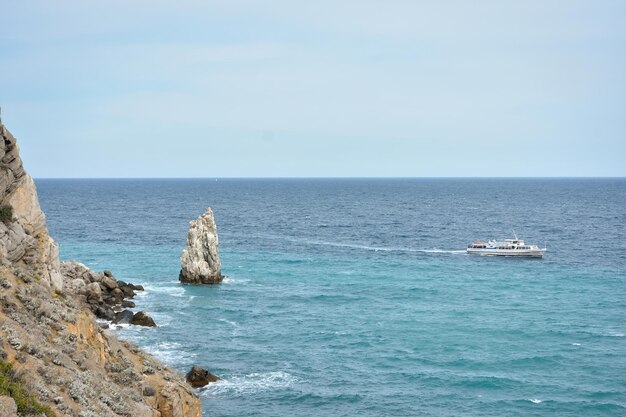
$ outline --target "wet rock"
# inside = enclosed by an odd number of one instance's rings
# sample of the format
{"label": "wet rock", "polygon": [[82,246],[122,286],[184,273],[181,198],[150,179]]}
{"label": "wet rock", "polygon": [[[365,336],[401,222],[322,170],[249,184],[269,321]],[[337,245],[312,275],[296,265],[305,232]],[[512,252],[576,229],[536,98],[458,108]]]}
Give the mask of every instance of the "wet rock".
{"label": "wet rock", "polygon": [[215,382],[221,380],[219,378],[208,371],[196,365],[194,365],[191,369],[186,376],[186,380],[192,387],[197,388],[205,386],[212,382]]}
{"label": "wet rock", "polygon": [[153,319],[143,311],[140,311],[134,315],[130,323],[136,325],[144,326],[149,327],[156,327],[156,325]]}
{"label": "wet rock", "polygon": [[106,320],[111,321],[115,320],[116,316],[116,315],[112,308],[108,306],[104,305],[98,305],[100,306],[96,306],[93,310],[94,313],[98,318]]}
{"label": "wet rock", "polygon": [[125,300],[124,300],[121,305],[124,308],[135,308],[136,306],[136,305],[133,301]]}
{"label": "wet rock", "polygon": [[127,285],[123,285],[125,286],[118,288],[120,289],[122,293],[124,298],[134,298],[135,294],[134,290],[129,286]]}
{"label": "wet rock", "polygon": [[113,324],[130,324],[133,319],[134,315],[132,311],[128,310],[124,310],[120,312],[115,314],[115,318],[112,320]]}

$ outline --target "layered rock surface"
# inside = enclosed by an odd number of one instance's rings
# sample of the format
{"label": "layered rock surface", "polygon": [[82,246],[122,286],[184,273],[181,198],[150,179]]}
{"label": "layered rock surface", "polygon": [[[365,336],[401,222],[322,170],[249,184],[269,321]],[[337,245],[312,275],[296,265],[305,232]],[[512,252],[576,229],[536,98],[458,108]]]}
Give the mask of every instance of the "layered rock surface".
{"label": "layered rock surface", "polygon": [[205,213],[195,220],[190,222],[189,230],[187,235],[186,246],[181,255],[181,270],[179,276],[179,280],[184,283],[203,284],[213,284],[221,282],[224,278],[221,272],[221,263],[219,255],[219,242],[213,213],[210,207]]}
{"label": "layered rock surface", "polygon": [[62,291],[63,280],[60,271],[60,265],[58,247],[48,234],[45,224],[45,216],[40,207],[33,179],[25,172],[19,153],[19,149],[14,136],[0,123],[0,206],[11,206],[14,218],[0,223],[0,265],[18,267],[41,279],[43,283],[58,292]]}
{"label": "layered rock surface", "polygon": [[128,342],[118,340],[113,332],[103,329],[96,321],[95,313],[109,314],[111,308],[116,308],[132,294],[135,286],[114,279],[111,272],[97,273],[78,263],[60,263],[57,244],[51,239],[45,226],[45,217],[40,208],[33,180],[24,171],[15,138],[0,123],[0,206],[11,206],[13,217],[0,222],[0,360],[10,362],[40,402],[48,406],[60,417],[201,417],[201,405],[197,395],[181,376]]}

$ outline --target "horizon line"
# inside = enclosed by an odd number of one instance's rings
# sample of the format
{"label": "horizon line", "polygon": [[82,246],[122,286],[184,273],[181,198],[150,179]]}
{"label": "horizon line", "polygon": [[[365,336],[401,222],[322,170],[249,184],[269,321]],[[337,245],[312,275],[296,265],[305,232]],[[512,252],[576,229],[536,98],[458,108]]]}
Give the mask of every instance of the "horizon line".
{"label": "horizon line", "polygon": [[626,179],[626,176],[253,176],[220,176],[188,177],[181,176],[179,177],[141,177],[136,177],[32,177],[37,180],[208,180],[221,180],[242,179],[249,180],[278,179],[282,180],[289,179],[390,179]]}

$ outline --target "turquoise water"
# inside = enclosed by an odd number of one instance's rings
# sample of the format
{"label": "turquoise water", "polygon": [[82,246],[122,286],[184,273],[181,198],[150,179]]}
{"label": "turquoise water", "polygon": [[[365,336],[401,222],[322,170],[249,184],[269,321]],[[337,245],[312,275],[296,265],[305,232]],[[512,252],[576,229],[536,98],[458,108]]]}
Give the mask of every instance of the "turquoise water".
{"label": "turquoise water", "polygon": [[[397,180],[37,180],[40,196],[52,235],[60,242],[63,259],[77,259],[98,270],[111,269],[118,278],[146,285],[147,291],[138,297],[137,306],[152,315],[159,326],[155,329],[129,328],[118,331],[183,372],[196,362],[225,379],[201,391],[206,416],[289,416],[294,415],[347,416],[617,416],[626,414],[626,233],[626,180]],[[183,247],[188,220],[197,217],[208,206],[214,207],[220,235],[223,270],[229,277],[218,287],[183,286],[177,283],[178,258]],[[530,243],[548,243],[548,256],[543,260],[475,257],[464,253],[465,244],[477,238],[506,237],[513,228]]]}

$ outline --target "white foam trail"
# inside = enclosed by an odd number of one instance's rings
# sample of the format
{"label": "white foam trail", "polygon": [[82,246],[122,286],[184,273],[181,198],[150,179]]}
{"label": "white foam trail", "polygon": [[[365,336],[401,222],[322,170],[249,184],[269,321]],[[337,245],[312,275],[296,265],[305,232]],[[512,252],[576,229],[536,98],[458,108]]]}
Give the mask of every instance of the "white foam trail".
{"label": "white foam trail", "polygon": [[529,399],[528,401],[532,402],[534,404],[538,404],[542,403],[542,400],[538,399]]}
{"label": "white foam trail", "polygon": [[201,391],[203,396],[225,395],[252,395],[264,391],[275,389],[281,389],[289,387],[299,381],[295,376],[283,371],[277,371],[266,373],[254,373],[243,376],[235,376],[228,379],[223,379],[215,383],[209,384],[206,388]]}
{"label": "white foam trail", "polygon": [[316,245],[357,249],[378,252],[402,252],[421,253],[454,254],[465,253],[465,250],[448,250],[436,248],[426,249],[421,249],[401,247],[386,247],[374,246],[355,244],[335,242],[321,241],[308,240],[286,239],[295,242]]}
{"label": "white foam trail", "polygon": [[450,254],[463,254],[467,252],[464,250],[451,250],[436,248],[429,248],[425,249],[401,247],[383,247],[357,244],[353,243],[348,243],[324,241],[315,240],[301,239],[291,237],[274,235],[257,235],[256,237],[260,238],[282,240],[297,243],[311,245],[317,245],[348,248],[365,250],[379,252],[377,251],[386,252],[402,252],[425,253]]}
{"label": "white foam trail", "polygon": [[581,346],[581,344],[579,343],[571,343],[572,346]]}

